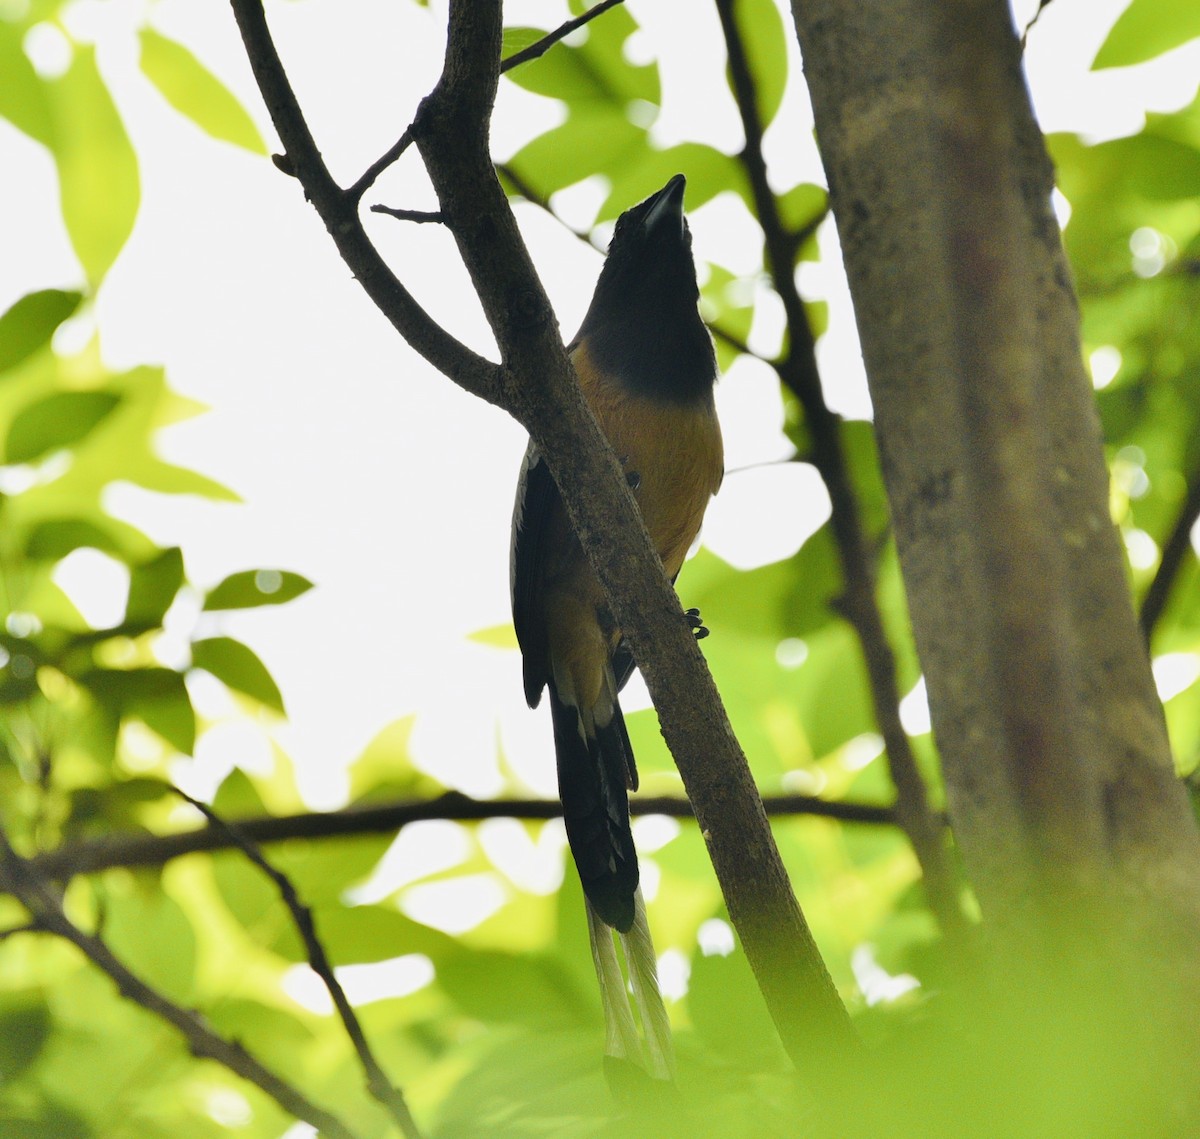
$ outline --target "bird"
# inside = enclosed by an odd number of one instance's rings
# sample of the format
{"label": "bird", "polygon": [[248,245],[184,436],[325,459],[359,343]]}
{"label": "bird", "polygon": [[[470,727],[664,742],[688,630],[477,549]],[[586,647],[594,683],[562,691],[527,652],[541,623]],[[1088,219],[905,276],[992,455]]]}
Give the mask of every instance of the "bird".
{"label": "bird", "polygon": [[[568,842],[583,887],[591,947],[605,1015],[606,1057],[636,1065],[657,1080],[671,1080],[674,1066],[669,1020],[657,984],[656,959],[639,882],[639,868],[630,825],[628,792],[638,788],[638,774],[618,697],[635,663],[569,520],[549,468],[531,440],[521,467],[512,527],[511,578],[514,627],[521,652],[526,702],[534,709],[547,691],[553,728],[559,791]],[[690,231],[683,207],[686,178],[678,173],[661,189],[619,216],[588,309],[567,350],[583,394],[624,469],[648,531],[673,585],[698,534],[708,502],[720,487],[724,472],[723,445],[713,397],[718,370],[712,338],[702,319]],[[614,931],[619,937],[641,1026],[639,1036],[614,943]],[[687,614],[698,636],[706,634],[695,610]]]}

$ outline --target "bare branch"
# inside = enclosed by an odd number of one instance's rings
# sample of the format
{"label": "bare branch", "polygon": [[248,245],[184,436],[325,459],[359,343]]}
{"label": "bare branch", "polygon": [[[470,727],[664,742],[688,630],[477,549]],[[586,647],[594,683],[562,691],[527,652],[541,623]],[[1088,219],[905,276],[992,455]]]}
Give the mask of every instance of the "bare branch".
{"label": "bare branch", "polygon": [[503,60],[500,66],[501,73],[542,56],[556,43],[608,10],[623,2],[623,0],[601,0],[601,2],[574,19],[566,21],[556,29],[529,46]]}
{"label": "bare branch", "polygon": [[[500,817],[543,821],[562,816],[558,800],[526,799],[480,801],[453,791],[433,799],[400,801],[390,804],[348,807],[339,811],[239,819],[230,824],[255,844],[394,833],[407,824],[432,819],[475,821]],[[188,854],[224,850],[234,845],[226,832],[212,825],[172,835],[118,834],[72,843],[34,857],[29,863],[44,879],[57,880],[117,867],[157,866]],[[858,803],[832,802],[805,795],[765,796],[763,806],[770,817],[805,815],[867,825],[898,825],[893,808]],[[630,803],[631,814],[694,818],[689,800],[671,796],[635,796]]]}
{"label": "bare branch", "polygon": [[358,200],[354,192],[343,191],[331,177],[305,121],[270,36],[261,0],[230,0],[255,77],[284,147],[289,170],[300,182],[349,268],[379,309],[415,350],[434,366],[469,391],[495,404],[500,401],[501,373],[499,367],[470,350],[438,325],[399,281],[367,237],[357,212]]}
{"label": "bare branch", "polygon": [[1139,621],[1146,640],[1150,641],[1157,623],[1165,608],[1173,586],[1191,551],[1191,532],[1200,516],[1200,466],[1193,473],[1189,483],[1187,496],[1163,549],[1158,568],[1144,596],[1139,613]]}
{"label": "bare branch", "polygon": [[414,141],[411,125],[403,133],[397,142],[368,168],[364,173],[346,192],[348,198],[356,204],[384,171],[399,159]]}
{"label": "bare branch", "polygon": [[26,859],[15,853],[6,833],[0,828],[0,883],[28,909],[38,927],[73,943],[98,969],[110,976],[122,995],[172,1025],[183,1035],[195,1056],[215,1060],[237,1075],[256,1085],[289,1113],[313,1126],[332,1139],[355,1139],[353,1132],[334,1115],[315,1105],[296,1088],[260,1064],[241,1045],[223,1038],[197,1013],[180,1006],[133,974],[98,936],[83,931],[68,918],[59,899]]}
{"label": "bare branch", "polygon": [[384,214],[401,220],[419,223],[433,223],[440,224],[445,221],[440,211],[426,211],[391,207],[381,204],[375,204],[370,207],[370,212]]}
{"label": "bare branch", "polygon": [[716,0],[726,44],[732,85],[743,125],[745,144],[740,156],[752,190],[773,285],[784,306],[789,334],[788,354],[775,365],[781,380],[801,402],[812,439],[811,461],[821,475],[831,498],[831,525],[838,549],[844,586],[837,608],[855,630],[864,654],[876,721],[884,739],[890,772],[898,793],[897,814],[911,841],[923,873],[928,902],[945,933],[962,946],[972,936],[959,904],[960,886],[945,849],[945,827],[930,808],[926,789],[899,714],[899,693],[894,658],[877,601],[875,563],[860,520],[858,501],[842,447],[839,417],[827,406],[816,360],[814,335],[795,281],[794,256],[798,243],[783,223],[775,196],[768,183],[755,83],[734,11],[734,0]]}
{"label": "bare branch", "polygon": [[1045,10],[1054,0],[1039,0],[1039,4],[1037,9],[1026,25],[1020,38],[1020,46],[1022,51],[1026,50],[1028,38],[1031,32],[1040,19]]}
{"label": "bare branch", "polygon": [[291,880],[268,862],[256,845],[223,820],[206,804],[175,788],[176,793],[204,815],[211,826],[219,830],[274,882],[302,939],[310,965],[326,986],[367,1077],[367,1089],[388,1111],[407,1139],[421,1139],[421,1134],[409,1110],[401,1089],[391,1082],[373,1054],[356,1014],[335,974],[315,927],[312,911],[300,898]]}

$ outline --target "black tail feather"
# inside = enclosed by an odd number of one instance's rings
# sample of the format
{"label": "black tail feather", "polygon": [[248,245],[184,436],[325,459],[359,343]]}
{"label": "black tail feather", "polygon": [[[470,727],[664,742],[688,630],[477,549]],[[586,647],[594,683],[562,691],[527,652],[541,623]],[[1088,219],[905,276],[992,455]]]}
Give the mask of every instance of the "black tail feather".
{"label": "black tail feather", "polygon": [[561,701],[552,683],[549,689],[555,739],[559,788],[569,845],[586,895],[602,921],[622,932],[628,932],[634,921],[634,896],[639,880],[639,870],[630,827],[627,783],[636,783],[636,771],[621,711],[616,705],[609,724],[587,737],[577,709]]}

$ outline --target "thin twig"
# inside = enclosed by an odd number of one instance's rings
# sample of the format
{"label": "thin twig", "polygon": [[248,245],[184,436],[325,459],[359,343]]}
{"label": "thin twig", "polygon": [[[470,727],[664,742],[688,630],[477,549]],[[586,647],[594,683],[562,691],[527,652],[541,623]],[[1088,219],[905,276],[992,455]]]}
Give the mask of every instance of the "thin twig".
{"label": "thin twig", "polygon": [[1028,38],[1030,33],[1041,17],[1046,8],[1054,1],[1052,0],[1040,0],[1037,10],[1026,25],[1020,38],[1020,45],[1022,52],[1026,49]]}
{"label": "thin twig", "polygon": [[439,211],[427,211],[392,207],[381,204],[375,204],[370,207],[370,212],[384,214],[401,220],[419,223],[433,223],[440,224],[444,222],[443,214]]}
{"label": "thin twig", "polygon": [[[543,821],[562,816],[558,800],[533,799],[482,801],[451,791],[437,798],[349,807],[339,811],[241,819],[232,823],[244,837],[258,844],[304,839],[318,839],[394,833],[407,824],[433,819],[472,821],[501,817]],[[229,849],[233,844],[226,833],[212,825],[190,831],[168,835],[120,834],[72,843],[34,857],[30,865],[46,879],[58,880],[117,867],[159,866],[175,858],[190,854]],[[865,825],[898,825],[893,808],[858,803],[832,802],[805,795],[766,796],[762,802],[769,817],[806,815]],[[693,818],[689,801],[677,796],[634,796],[629,806],[633,815],[662,815],[678,818]]]}
{"label": "thin twig", "polygon": [[802,403],[812,439],[812,461],[825,483],[831,498],[831,524],[841,562],[844,590],[837,607],[856,631],[866,662],[876,720],[883,737],[891,776],[897,790],[897,814],[910,838],[923,873],[928,901],[944,932],[962,946],[972,937],[959,903],[960,888],[944,845],[944,824],[929,807],[926,789],[900,716],[896,666],[876,597],[875,570],[860,519],[858,502],[842,446],[839,417],[827,406],[816,361],[815,340],[795,279],[793,260],[795,245],[780,216],[778,204],[768,182],[755,83],[734,11],[734,0],[716,0],[728,54],[730,76],[746,139],[740,158],[752,189],[772,283],[784,306],[789,334],[789,350],[776,366],[781,379]]}
{"label": "thin twig", "polygon": [[[601,0],[603,1],[580,16],[566,22],[531,45],[503,61],[501,65],[502,73],[521,64],[540,57],[556,43],[623,0]],[[398,160],[413,142],[413,126],[409,126],[394,145],[371,165],[355,183],[345,191],[348,199],[356,204],[383,172]],[[393,212],[381,208],[378,212]]]}
{"label": "thin twig", "polygon": [[234,845],[275,884],[303,941],[310,965],[326,986],[367,1077],[367,1089],[388,1111],[407,1139],[421,1139],[421,1134],[410,1112],[401,1089],[392,1083],[374,1056],[354,1010],[337,978],[316,930],[312,911],[300,898],[291,880],[267,861],[256,845],[218,815],[207,805],[175,787],[176,793],[204,815],[210,825],[223,832]]}
{"label": "thin twig", "polygon": [[256,1085],[291,1115],[316,1127],[321,1134],[335,1139],[355,1139],[353,1132],[334,1115],[314,1105],[300,1091],[260,1064],[241,1045],[222,1037],[197,1013],[180,1006],[133,974],[98,936],[83,931],[68,918],[60,901],[30,862],[16,853],[4,831],[0,828],[0,880],[5,888],[21,901],[41,929],[68,940],[114,982],[122,995],[174,1026],[185,1038],[195,1056],[215,1060],[237,1075]]}
{"label": "thin twig", "polygon": [[[358,199],[353,196],[360,184],[365,191],[364,177],[350,192],[341,189],[331,176],[308,127],[270,35],[261,0],[230,0],[251,67],[286,153],[288,165],[321,218],[347,266],[381,312],[414,349],[433,366],[472,393],[495,404],[501,400],[502,370],[458,341],[429,316],[391,270],[367,236],[357,211]],[[370,169],[383,169],[383,158]],[[402,149],[400,142],[388,154]]]}
{"label": "thin twig", "polygon": [[624,0],[601,0],[601,2],[577,17],[565,22],[556,29],[529,46],[503,60],[500,66],[501,74],[519,65],[540,57],[552,46],[576,30]]}
{"label": "thin twig", "polygon": [[357,181],[345,191],[346,197],[356,205],[365,193],[385,170],[398,160],[413,142],[413,128],[411,124],[402,134],[396,143],[369,167]]}
{"label": "thin twig", "polygon": [[1162,552],[1159,566],[1144,596],[1139,613],[1139,622],[1148,643],[1168,601],[1173,586],[1192,549],[1191,532],[1200,516],[1200,465],[1190,479],[1186,498]]}

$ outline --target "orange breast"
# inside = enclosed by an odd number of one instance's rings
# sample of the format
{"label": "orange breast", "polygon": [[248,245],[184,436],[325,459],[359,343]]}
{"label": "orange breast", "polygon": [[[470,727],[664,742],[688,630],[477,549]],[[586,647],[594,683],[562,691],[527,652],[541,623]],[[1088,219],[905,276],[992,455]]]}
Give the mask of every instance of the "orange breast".
{"label": "orange breast", "polygon": [[[576,349],[572,359],[583,391],[601,427],[627,471],[639,477],[635,498],[669,577],[677,575],[689,549],[697,537],[709,498],[717,491],[723,477],[723,450],[719,427],[711,398],[693,405],[655,401],[600,379],[584,349]],[[550,662],[561,692],[569,691],[580,708],[594,708],[605,690],[605,675],[621,633],[605,616],[604,594],[560,507],[547,546],[558,555],[546,557],[543,595]]]}
{"label": "orange breast", "polygon": [[718,491],[723,475],[723,450],[719,426],[711,398],[694,404],[655,401],[610,382],[601,382],[583,347],[576,350],[573,360],[584,393],[605,434],[628,472],[635,473],[640,481],[635,495],[648,529],[669,576],[676,576],[691,544],[695,541],[710,497]]}

